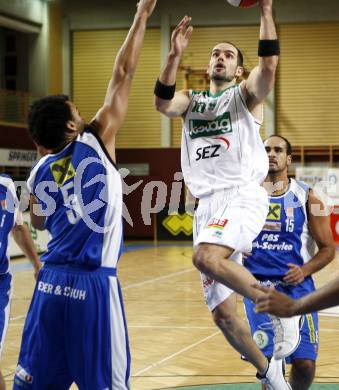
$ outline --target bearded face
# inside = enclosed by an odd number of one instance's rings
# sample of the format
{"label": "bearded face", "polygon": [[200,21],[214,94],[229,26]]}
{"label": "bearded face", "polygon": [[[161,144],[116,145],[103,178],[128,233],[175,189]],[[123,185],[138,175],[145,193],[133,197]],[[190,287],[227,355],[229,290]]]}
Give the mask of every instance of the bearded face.
{"label": "bearded face", "polygon": [[212,51],[212,53],[208,69],[208,73],[211,80],[218,84],[227,83],[232,81],[243,73],[243,68],[240,66],[238,66],[238,53],[236,48],[230,44],[226,43],[221,43],[216,46]]}

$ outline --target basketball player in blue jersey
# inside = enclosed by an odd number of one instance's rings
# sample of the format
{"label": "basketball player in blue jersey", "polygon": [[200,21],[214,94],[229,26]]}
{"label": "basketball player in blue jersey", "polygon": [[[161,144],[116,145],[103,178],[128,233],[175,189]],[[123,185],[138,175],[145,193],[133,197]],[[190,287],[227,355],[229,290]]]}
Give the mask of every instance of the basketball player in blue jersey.
{"label": "basketball player in blue jersey", "polygon": [[75,105],[65,96],[49,96],[34,103],[29,112],[29,131],[43,157],[32,170],[28,183],[31,194],[31,213],[33,225],[39,229],[47,229],[51,235],[47,251],[42,257],[44,264],[39,276],[25,324],[18,364],[14,380],[14,389],[54,390],[67,390],[74,381],[80,390],[129,390],[130,366],[129,345],[121,291],[116,272],[116,268],[122,249],[122,184],[115,162],[115,138],[127,112],[129,94],[146,30],[146,23],[156,4],[156,0],[141,0],[138,4],[133,23],[116,58],[103,105],[89,125],[85,125]]}
{"label": "basketball player in blue jersey", "polygon": [[[29,231],[27,225],[23,223],[23,219],[22,214],[19,209],[19,201],[17,197],[14,183],[10,177],[6,175],[0,175],[0,358],[2,353],[7,329],[8,327],[10,311],[11,286],[12,276],[9,269],[9,256],[8,249],[10,232],[12,233],[14,240],[33,265],[35,278],[37,278],[41,265],[40,261],[35,249],[35,246]],[[5,390],[5,385],[4,379],[0,371],[0,390]]]}
{"label": "basketball player in blue jersey", "polygon": [[175,92],[176,75],[184,52],[188,45],[193,29],[190,25],[190,18],[185,16],[172,33],[171,46],[167,61],[155,85],[155,105],[158,111],[169,117],[181,117],[183,124],[181,152],[181,164],[185,182],[191,194],[200,201],[194,216],[194,246],[193,263],[200,272],[206,302],[215,322],[231,345],[248,359],[257,369],[259,378],[272,389],[280,390],[291,389],[283,375],[282,358],[290,353],[297,344],[299,336],[299,321],[275,320],[275,330],[281,336],[275,345],[275,359],[268,361],[254,342],[247,326],[237,313],[235,292],[255,300],[262,293],[251,286],[256,280],[241,264],[241,253],[251,250],[252,242],[262,229],[268,210],[267,193],[261,185],[268,172],[268,159],[259,132],[262,119],[262,104],[274,85],[280,49],[272,13],[273,0],[258,0],[261,15],[258,54],[258,64],[250,73],[248,79],[237,84],[244,72],[243,55],[237,47],[228,41],[223,41],[212,48],[207,73],[210,79],[209,89],[205,91],[182,90]]}
{"label": "basketball player in blue jersey", "polygon": [[[309,187],[305,183],[288,178],[288,169],[292,160],[292,148],[287,139],[279,136],[271,136],[265,142],[265,146],[269,159],[269,172],[264,184],[267,188],[270,194],[269,198],[270,204],[266,222],[262,231],[253,243],[252,253],[244,259],[244,265],[256,278],[264,286],[274,286],[277,291],[283,292],[296,299],[315,291],[312,275],[324,267],[334,259],[335,250],[328,215],[315,215],[312,209],[323,210],[324,206]],[[299,347],[285,360],[292,365],[290,376],[290,384],[294,390],[307,390],[311,386],[315,373],[315,363],[317,356],[319,339],[318,332],[318,317],[316,312],[305,315],[302,319],[301,337]],[[254,339],[265,355],[269,357],[273,355],[273,333],[268,315],[254,312],[255,303],[245,297],[244,301],[246,312]],[[318,249],[315,251],[315,243]]]}

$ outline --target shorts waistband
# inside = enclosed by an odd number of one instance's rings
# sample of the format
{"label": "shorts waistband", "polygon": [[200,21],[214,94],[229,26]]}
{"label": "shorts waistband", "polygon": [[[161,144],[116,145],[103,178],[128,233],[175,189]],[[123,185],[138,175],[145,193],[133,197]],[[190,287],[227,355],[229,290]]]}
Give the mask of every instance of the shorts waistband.
{"label": "shorts waistband", "polygon": [[260,280],[260,277],[259,280],[258,280],[260,284],[266,287],[273,286],[281,286],[285,287],[286,286],[290,286],[290,285],[282,280],[278,279],[266,280],[268,279]]}
{"label": "shorts waistband", "polygon": [[254,181],[250,181],[248,182],[240,185],[236,185],[231,187],[219,188],[214,189],[210,192],[204,195],[199,198],[199,201],[210,201],[212,197],[217,197],[217,198],[225,196],[225,197],[230,196],[232,196],[240,191],[257,191],[258,188],[263,188],[258,182]]}
{"label": "shorts waistband", "polygon": [[216,190],[211,193],[199,198],[199,204],[208,204],[215,199],[226,198],[231,198],[235,196],[239,190],[239,186],[234,187],[221,189]]}
{"label": "shorts waistband", "polygon": [[71,264],[59,264],[45,263],[43,267],[43,269],[50,269],[68,273],[87,274],[98,274],[117,277],[117,269],[112,267],[113,268],[105,267],[92,267],[83,265]]}

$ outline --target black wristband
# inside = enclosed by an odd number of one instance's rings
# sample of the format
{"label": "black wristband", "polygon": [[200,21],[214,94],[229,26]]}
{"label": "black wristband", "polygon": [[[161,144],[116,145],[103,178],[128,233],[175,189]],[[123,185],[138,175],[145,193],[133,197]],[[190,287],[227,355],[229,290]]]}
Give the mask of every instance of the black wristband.
{"label": "black wristband", "polygon": [[280,48],[279,41],[278,39],[275,39],[271,40],[259,40],[258,51],[258,56],[261,57],[277,56],[280,55]]}
{"label": "black wristband", "polygon": [[161,83],[159,79],[157,79],[154,90],[154,94],[158,97],[165,100],[169,100],[173,99],[175,93],[176,85],[176,84],[170,86],[164,85],[166,84]]}

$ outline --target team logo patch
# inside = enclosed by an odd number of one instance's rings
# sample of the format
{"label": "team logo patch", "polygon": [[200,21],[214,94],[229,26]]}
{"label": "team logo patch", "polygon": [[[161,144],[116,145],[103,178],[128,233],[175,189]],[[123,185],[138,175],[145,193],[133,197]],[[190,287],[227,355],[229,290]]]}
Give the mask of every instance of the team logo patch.
{"label": "team logo patch", "polygon": [[[28,373],[22,366],[18,365],[15,371],[15,376],[25,383],[32,384],[33,382],[33,376]],[[16,383],[16,384],[20,385],[20,383],[17,383],[17,380]]]}
{"label": "team logo patch", "polygon": [[211,228],[223,230],[226,225],[228,221],[227,219],[221,219],[213,218],[211,222],[211,223],[208,224],[207,228]]}
{"label": "team logo patch", "polygon": [[277,232],[281,232],[281,224],[280,222],[276,222],[266,221],[266,222],[263,228],[264,231]]}
{"label": "team logo patch", "polygon": [[215,230],[214,232],[213,230],[212,237],[218,238],[216,239],[221,239],[222,237],[222,231],[220,230]]}
{"label": "team logo patch", "polygon": [[210,104],[209,102],[208,109],[209,111],[213,111],[215,108],[217,104],[216,102],[211,102]]}
{"label": "team logo patch", "polygon": [[253,339],[257,345],[260,349],[264,349],[268,344],[269,343],[269,339],[268,335],[265,331],[259,330],[253,333]]}
{"label": "team logo patch", "polygon": [[279,203],[270,203],[269,206],[269,211],[267,217],[267,219],[272,220],[280,220],[281,216],[281,204]]}
{"label": "team logo patch", "polygon": [[205,276],[204,278],[203,276],[203,287],[204,289],[208,288],[214,284],[214,280],[210,278]]}
{"label": "team logo patch", "polygon": [[55,181],[60,188],[66,181],[67,181],[75,176],[75,170],[72,164],[71,160],[72,156],[69,156],[62,159],[58,160],[54,162],[50,165],[51,172]]}
{"label": "team logo patch", "polygon": [[225,112],[225,113],[219,116],[212,120],[203,120],[193,119],[189,120],[189,134],[192,139],[203,137],[208,137],[212,136],[225,134],[232,133],[231,117],[229,112]]}

